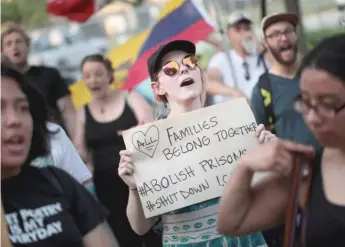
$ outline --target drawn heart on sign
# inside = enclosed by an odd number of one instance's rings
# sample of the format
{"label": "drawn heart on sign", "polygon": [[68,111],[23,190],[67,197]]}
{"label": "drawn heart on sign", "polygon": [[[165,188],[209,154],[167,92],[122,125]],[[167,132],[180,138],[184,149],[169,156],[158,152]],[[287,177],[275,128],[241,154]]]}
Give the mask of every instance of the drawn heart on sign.
{"label": "drawn heart on sign", "polygon": [[154,124],[147,129],[145,133],[142,131],[138,131],[133,133],[132,136],[132,142],[135,148],[142,153],[149,156],[149,157],[153,158],[155,152],[159,142],[159,131],[158,129]]}

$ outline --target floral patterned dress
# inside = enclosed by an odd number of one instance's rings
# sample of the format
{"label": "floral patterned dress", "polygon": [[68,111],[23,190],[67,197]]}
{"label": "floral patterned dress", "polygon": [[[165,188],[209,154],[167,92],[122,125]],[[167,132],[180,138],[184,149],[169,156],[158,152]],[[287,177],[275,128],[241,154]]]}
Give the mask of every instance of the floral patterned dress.
{"label": "floral patterned dress", "polygon": [[267,247],[265,240],[260,232],[240,237],[235,237],[235,238],[219,235],[216,231],[216,220],[218,212],[219,198],[210,200],[170,212],[162,216],[163,230],[163,247]]}

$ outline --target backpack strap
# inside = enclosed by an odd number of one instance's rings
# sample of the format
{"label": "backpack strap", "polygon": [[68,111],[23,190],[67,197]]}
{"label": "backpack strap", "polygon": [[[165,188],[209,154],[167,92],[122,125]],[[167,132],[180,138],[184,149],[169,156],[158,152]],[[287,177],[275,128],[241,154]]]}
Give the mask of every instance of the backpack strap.
{"label": "backpack strap", "polygon": [[273,109],[272,94],[271,84],[270,80],[270,76],[267,70],[266,71],[266,72],[259,77],[258,85],[260,93],[263,99],[265,116],[264,122],[263,124],[265,125],[266,129],[272,131],[270,132],[275,133],[275,129],[274,127],[275,121],[275,117]]}

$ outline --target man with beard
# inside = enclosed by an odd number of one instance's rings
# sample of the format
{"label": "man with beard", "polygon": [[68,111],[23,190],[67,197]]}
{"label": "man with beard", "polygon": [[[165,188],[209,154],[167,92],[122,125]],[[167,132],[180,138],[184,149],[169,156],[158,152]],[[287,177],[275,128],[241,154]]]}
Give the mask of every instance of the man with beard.
{"label": "man with beard", "polygon": [[30,38],[21,27],[13,23],[9,23],[1,34],[1,50],[4,55],[7,56],[12,64],[17,70],[26,75],[30,83],[34,86],[43,94],[50,108],[50,115],[51,119],[60,124],[64,124],[70,136],[73,135],[75,111],[72,102],[69,91],[59,72],[56,69],[43,66],[30,66],[28,63],[28,57],[30,42]]}
{"label": "man with beard", "polygon": [[[232,46],[232,50],[229,52],[229,56],[224,52],[219,52],[213,56],[208,66],[208,70],[207,74],[209,78],[207,88],[208,93],[213,96],[213,103],[220,103],[232,97],[245,97],[249,99],[252,93],[252,90],[256,83],[260,75],[264,73],[264,67],[262,63],[259,63],[259,58],[257,50],[257,42],[252,27],[252,20],[245,13],[235,12],[229,16],[228,23],[227,36],[229,41]],[[232,58],[231,59],[233,70],[232,72],[229,62],[228,57]]]}
{"label": "man with beard", "polygon": [[[253,90],[251,101],[251,106],[258,124],[263,123],[272,129],[279,138],[292,140],[301,143],[311,145],[318,149],[319,145],[316,139],[306,126],[301,115],[294,110],[292,104],[293,99],[300,95],[299,83],[297,43],[298,37],[296,31],[296,27],[298,24],[298,18],[296,14],[292,13],[281,13],[267,16],[263,19],[261,25],[263,40],[265,46],[272,56],[272,62],[270,71],[262,75]],[[269,247],[282,246],[283,234],[284,227],[281,227],[262,232]]]}
{"label": "man with beard", "polygon": [[266,123],[266,115],[264,101],[271,101],[275,120],[274,125],[274,129],[278,137],[296,141],[300,143],[312,145],[318,148],[318,144],[315,138],[305,125],[301,115],[296,112],[291,104],[292,100],[300,94],[299,85],[298,62],[297,43],[298,37],[296,31],[296,27],[298,23],[298,18],[296,14],[292,13],[281,13],[268,16],[262,20],[261,27],[263,34],[263,41],[265,46],[271,54],[273,58],[270,70],[267,74],[262,75],[260,80],[269,84],[269,90],[270,96],[265,98],[262,92],[262,83],[259,82],[254,88],[251,100],[252,109],[258,123]]}

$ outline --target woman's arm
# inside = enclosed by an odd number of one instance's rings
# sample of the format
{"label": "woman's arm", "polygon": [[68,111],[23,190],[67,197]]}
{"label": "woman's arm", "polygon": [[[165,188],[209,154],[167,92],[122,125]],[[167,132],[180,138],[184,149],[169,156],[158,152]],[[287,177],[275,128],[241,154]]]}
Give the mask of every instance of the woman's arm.
{"label": "woman's arm", "polygon": [[288,184],[288,179],[283,177],[279,177],[273,174],[266,177],[253,187],[251,185],[253,176],[253,172],[242,162],[231,177],[226,186],[221,199],[220,207],[217,222],[217,231],[222,234],[233,236],[239,236],[266,229],[276,226],[283,222],[285,210],[287,204]]}
{"label": "woman's arm", "polygon": [[133,91],[129,93],[128,98],[128,102],[136,117],[139,123],[148,123],[154,121],[153,110],[149,103],[139,94]]}
{"label": "woman's arm", "polygon": [[[313,148],[292,142],[276,139],[251,149],[245,156],[243,156],[239,161],[236,169],[226,185],[221,201],[217,223],[217,228],[220,233],[227,235],[238,236],[266,229],[273,227],[283,221],[287,204],[289,189],[289,178],[292,169],[294,158],[296,154],[303,155],[310,158],[314,152]],[[252,183],[254,172],[269,172],[267,177],[263,178],[260,182],[254,185]]]}
{"label": "woman's arm", "polygon": [[144,214],[138,192],[137,190],[130,190],[127,208],[127,216],[131,226],[134,231],[139,235],[143,235],[147,233],[153,226],[155,222],[158,219],[154,218],[151,218],[147,219]]}
{"label": "woman's arm", "polygon": [[120,153],[120,159],[118,171],[119,175],[127,185],[129,188],[129,197],[127,207],[127,216],[131,226],[134,231],[139,235],[143,235],[147,233],[153,225],[155,221],[154,219],[146,219],[144,214],[138,192],[137,187],[134,176],[134,165],[132,164],[131,153],[127,150],[121,150]]}
{"label": "woman's arm", "polygon": [[85,143],[84,137],[85,129],[85,110],[83,106],[82,108],[80,108],[76,115],[75,132],[75,134],[73,138],[73,142],[79,154],[87,166],[88,163],[88,158],[87,149]]}
{"label": "woman's arm", "polygon": [[107,223],[103,222],[105,223],[102,223],[97,226],[83,237],[83,241],[84,247],[100,247],[98,246],[107,247],[120,247],[118,243],[110,229]]}

